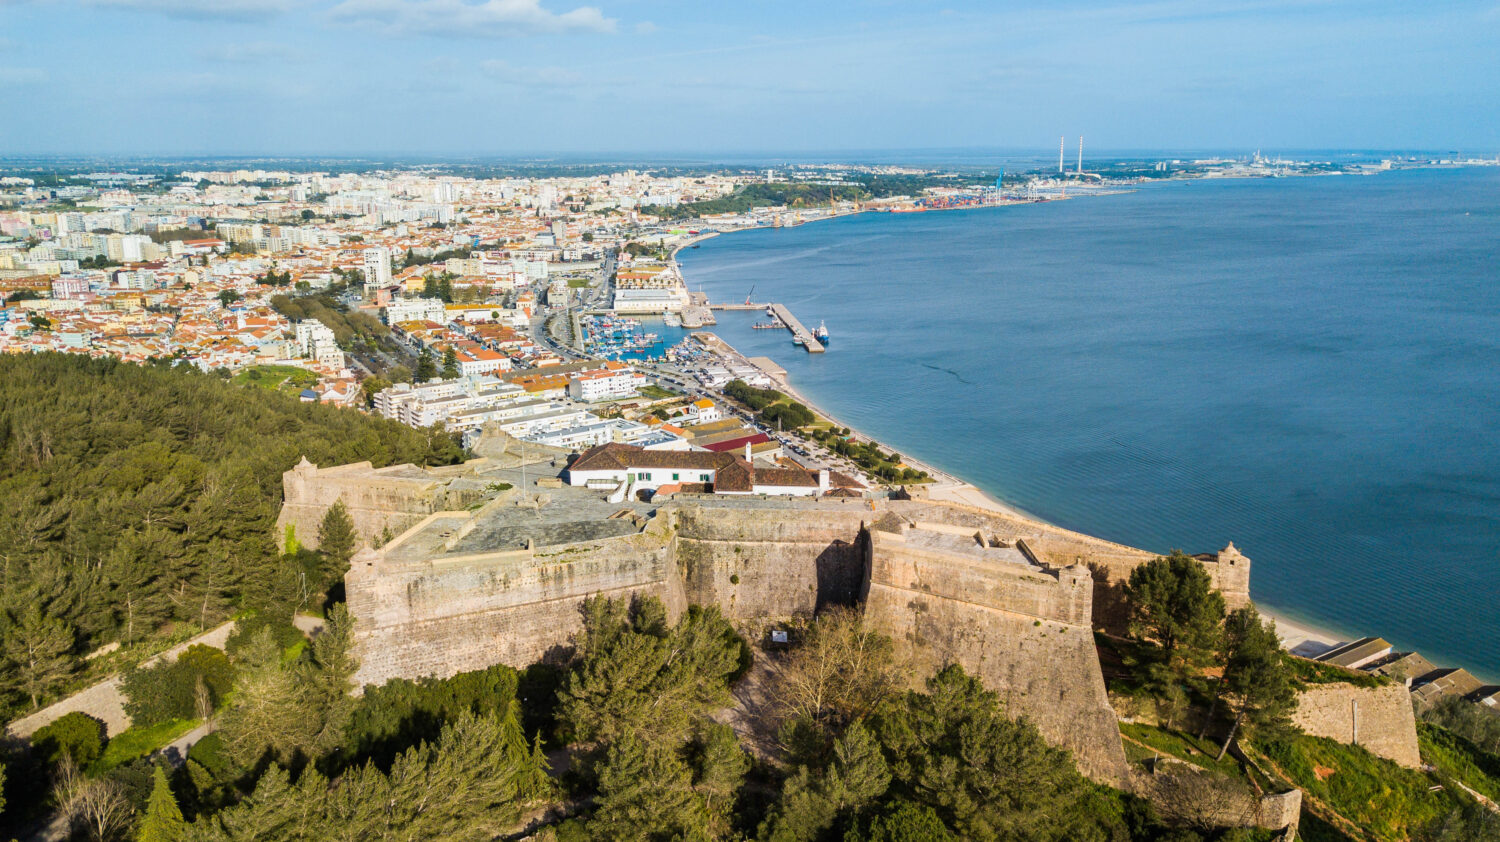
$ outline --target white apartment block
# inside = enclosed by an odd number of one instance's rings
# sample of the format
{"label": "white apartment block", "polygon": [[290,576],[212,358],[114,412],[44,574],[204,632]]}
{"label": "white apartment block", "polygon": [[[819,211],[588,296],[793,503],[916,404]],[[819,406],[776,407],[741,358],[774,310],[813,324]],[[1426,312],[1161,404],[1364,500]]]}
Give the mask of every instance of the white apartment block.
{"label": "white apartment block", "polygon": [[389,249],[383,246],[373,246],[365,249],[362,256],[362,266],[367,287],[384,287],[392,284],[391,258]]}
{"label": "white apartment block", "polygon": [[420,320],[433,321],[444,325],[447,321],[447,317],[444,302],[439,299],[421,298],[412,298],[408,299],[395,299],[383,309],[387,325],[392,325],[407,321]]}

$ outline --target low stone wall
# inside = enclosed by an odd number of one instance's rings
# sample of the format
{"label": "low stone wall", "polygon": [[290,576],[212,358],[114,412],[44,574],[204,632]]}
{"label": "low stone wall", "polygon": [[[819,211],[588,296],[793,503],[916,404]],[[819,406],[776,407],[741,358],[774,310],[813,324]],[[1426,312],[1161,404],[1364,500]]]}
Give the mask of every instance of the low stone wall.
{"label": "low stone wall", "polygon": [[1394,683],[1372,688],[1360,688],[1346,683],[1311,686],[1299,695],[1292,723],[1311,736],[1330,738],[1342,743],[1362,746],[1374,754],[1410,768],[1418,768],[1421,763],[1414,715],[1408,691],[1402,684]]}
{"label": "low stone wall", "polygon": [[[27,738],[36,731],[68,713],[81,712],[100,720],[104,723],[107,735],[112,737],[129,727],[131,722],[123,707],[124,697],[120,689],[120,676],[114,676],[9,724],[6,729],[8,733]],[[212,629],[143,661],[141,666],[149,666],[163,660],[174,660],[190,646],[204,645],[222,649],[234,628],[234,622],[230,621]]]}

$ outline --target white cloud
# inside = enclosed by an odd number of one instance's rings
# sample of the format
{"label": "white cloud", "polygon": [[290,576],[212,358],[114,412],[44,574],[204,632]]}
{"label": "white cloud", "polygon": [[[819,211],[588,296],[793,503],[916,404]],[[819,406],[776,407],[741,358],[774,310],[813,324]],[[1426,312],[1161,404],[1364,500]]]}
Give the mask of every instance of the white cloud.
{"label": "white cloud", "polygon": [[481,70],[488,76],[503,82],[529,87],[553,88],[577,86],[585,82],[587,78],[576,71],[560,67],[518,67],[501,60],[487,60],[480,63]]}
{"label": "white cloud", "polygon": [[369,26],[396,34],[424,34],[483,37],[570,32],[614,32],[618,20],[605,17],[598,7],[582,6],[559,14],[543,8],[540,0],[483,0],[476,2],[461,0],[344,0],[332,8],[329,14],[333,20],[350,24]]}
{"label": "white cloud", "polygon": [[196,18],[225,18],[241,20],[275,16],[287,11],[295,5],[295,0],[84,0],[85,4],[107,8],[116,8],[159,13],[173,17]]}
{"label": "white cloud", "polygon": [[281,43],[262,41],[263,42],[229,43],[207,46],[194,51],[200,59],[217,62],[232,63],[293,62],[302,60],[306,57],[287,45]]}
{"label": "white cloud", "polygon": [[638,23],[634,27],[634,31],[638,34],[651,34],[657,32],[659,29],[658,25],[649,21],[643,21]]}

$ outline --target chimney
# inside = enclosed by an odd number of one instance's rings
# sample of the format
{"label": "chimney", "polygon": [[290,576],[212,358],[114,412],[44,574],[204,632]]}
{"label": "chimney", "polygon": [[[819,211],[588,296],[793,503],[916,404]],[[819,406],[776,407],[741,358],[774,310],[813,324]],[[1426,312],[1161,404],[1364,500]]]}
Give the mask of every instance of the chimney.
{"label": "chimney", "polygon": [[828,469],[824,468],[818,470],[818,489],[820,497],[829,491],[830,481],[830,473]]}
{"label": "chimney", "polygon": [[746,443],[744,450],[744,457],[747,462],[751,462],[753,465],[752,452],[752,446],[750,443]]}

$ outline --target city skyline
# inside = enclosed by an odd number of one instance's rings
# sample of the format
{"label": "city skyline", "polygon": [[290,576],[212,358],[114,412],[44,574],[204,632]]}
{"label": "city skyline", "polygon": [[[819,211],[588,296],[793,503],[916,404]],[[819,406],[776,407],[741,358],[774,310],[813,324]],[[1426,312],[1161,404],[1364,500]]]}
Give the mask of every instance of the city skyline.
{"label": "city skyline", "polygon": [[982,4],[768,4],[708,11],[678,2],[535,0],[338,0],[231,0],[210,6],[173,0],[0,0],[0,86],[12,117],[0,125],[0,154],[397,154],[474,155],[994,147],[1046,150],[1060,132],[1090,137],[1090,149],[1197,148],[1457,148],[1487,151],[1500,147],[1500,51],[1496,35],[1500,6],[1457,2],[1437,13],[1394,3],[1299,2],[1122,4],[1077,1],[1049,10],[990,10]]}

